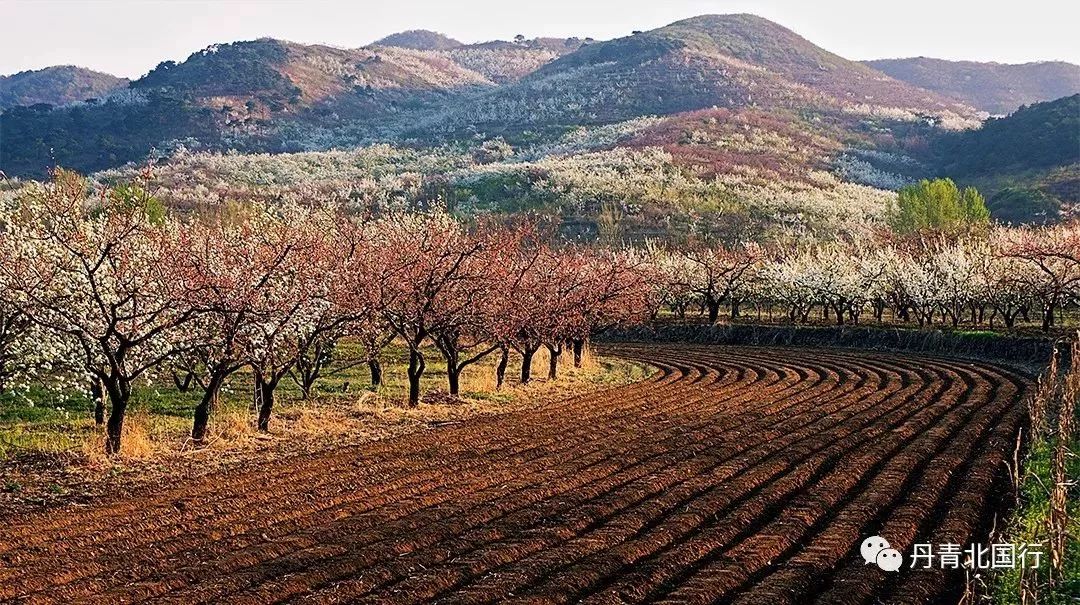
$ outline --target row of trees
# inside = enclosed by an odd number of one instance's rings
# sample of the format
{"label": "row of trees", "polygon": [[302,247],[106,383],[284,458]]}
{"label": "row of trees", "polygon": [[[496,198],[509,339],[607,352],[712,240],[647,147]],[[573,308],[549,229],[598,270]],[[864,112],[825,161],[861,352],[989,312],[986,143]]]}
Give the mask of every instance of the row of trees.
{"label": "row of trees", "polygon": [[119,451],[125,412],[136,380],[178,376],[204,393],[195,411],[192,438],[204,440],[210,411],[227,379],[246,366],[252,371],[259,429],[267,430],[279,382],[292,372],[306,393],[324,371],[340,338],[354,338],[363,345],[374,383],[381,382],[380,351],[395,337],[404,342],[409,352],[409,403],[418,404],[428,344],[434,344],[446,365],[449,392],[457,394],[461,371],[489,354],[499,353],[498,382],[502,383],[511,349],[522,354],[521,381],[529,382],[532,357],[543,346],[551,352],[550,375],[555,377],[564,345],[573,349],[575,364],[590,333],[647,317],[652,292],[640,259],[632,254],[572,246],[552,247],[534,225],[462,224],[442,214],[406,215],[363,220],[330,210],[253,206],[226,214],[179,219],[167,215],[143,186],[117,187],[89,197],[85,181],[72,173],[58,172],[53,182],[29,188],[0,212],[0,374],[10,383],[37,379],[90,380],[109,405],[106,451]]}
{"label": "row of trees", "polygon": [[658,299],[679,318],[696,310],[715,322],[725,306],[735,318],[743,307],[751,305],[759,310],[779,307],[793,323],[808,322],[815,311],[840,325],[857,322],[869,310],[876,321],[883,321],[888,310],[892,319],[922,326],[938,323],[1013,327],[1018,320],[1038,321],[1044,331],[1052,328],[1063,309],[1080,305],[1080,224],[1035,228],[993,228],[949,234],[920,234],[899,238],[887,235],[868,241],[818,243],[769,248],[756,245],[721,246],[698,243],[681,246],[651,246],[648,254],[662,279]]}
{"label": "row of trees", "polygon": [[101,404],[95,416],[107,426],[107,450],[118,451],[125,413],[135,381],[170,379],[203,392],[194,415],[192,438],[205,440],[210,413],[224,384],[241,369],[250,369],[259,429],[268,429],[278,384],[291,375],[307,396],[327,370],[342,339],[358,342],[375,384],[382,382],[381,352],[395,338],[408,349],[408,403],[416,405],[432,347],[445,363],[449,393],[457,395],[462,371],[489,355],[498,355],[496,383],[503,385],[511,350],[522,355],[521,382],[529,382],[533,356],[546,347],[553,379],[566,348],[578,364],[585,341],[599,331],[648,319],[665,306],[681,318],[697,309],[715,322],[725,310],[734,318],[747,309],[780,308],[792,322],[807,322],[815,311],[839,324],[857,323],[865,313],[920,324],[1014,325],[1019,318],[1036,319],[1049,331],[1061,309],[1080,303],[1080,225],[1022,229],[986,228],[957,233],[773,246],[750,244],[727,246],[698,241],[616,250],[553,243],[536,225],[480,221],[467,225],[439,213],[360,217],[335,210],[282,205],[231,205],[184,219],[169,214],[148,192],[145,183],[109,188],[90,196],[84,179],[60,170],[51,183],[28,186],[0,207],[0,389],[39,380],[64,387],[89,383]]}

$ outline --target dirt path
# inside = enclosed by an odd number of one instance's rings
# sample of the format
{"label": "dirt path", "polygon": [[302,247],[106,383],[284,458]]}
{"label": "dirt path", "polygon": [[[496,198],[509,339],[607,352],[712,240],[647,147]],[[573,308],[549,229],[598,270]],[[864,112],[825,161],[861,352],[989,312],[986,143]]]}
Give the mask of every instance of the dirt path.
{"label": "dirt path", "polygon": [[15,519],[0,536],[0,599],[27,602],[313,603],[534,602],[929,603],[958,592],[962,578],[939,571],[905,569],[893,575],[863,564],[857,549],[863,538],[879,533],[904,553],[913,542],[968,543],[979,538],[1001,504],[1003,457],[1010,454],[1029,381],[1005,369],[937,359],[836,351],[622,344],[612,352],[652,363],[662,370],[646,382],[574,398],[546,408],[477,420],[401,438],[204,477],[170,489]]}

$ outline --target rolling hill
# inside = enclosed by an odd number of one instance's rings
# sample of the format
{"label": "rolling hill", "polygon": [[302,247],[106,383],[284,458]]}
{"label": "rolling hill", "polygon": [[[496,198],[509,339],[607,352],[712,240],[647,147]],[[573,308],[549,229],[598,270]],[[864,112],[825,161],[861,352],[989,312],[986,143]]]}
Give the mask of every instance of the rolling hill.
{"label": "rolling hill", "polygon": [[480,73],[495,83],[502,84],[517,81],[557,58],[573,52],[591,41],[591,39],[568,38],[538,38],[529,40],[501,41],[501,40],[458,46],[443,53],[463,67]]}
{"label": "rolling hill", "polygon": [[951,61],[922,57],[866,61],[865,64],[898,80],[957,99],[993,115],[1003,115],[1011,113],[1023,105],[1052,100],[1080,93],[1080,66],[1060,61],[1017,64],[1009,64],[963,61]]}
{"label": "rolling hill", "polygon": [[464,106],[421,124],[418,128],[455,129],[477,127],[498,131],[582,123],[608,123],[651,114],[668,114],[710,107],[776,109],[817,109],[840,110],[855,115],[880,116],[912,121],[926,117],[949,127],[970,127],[978,124],[976,111],[962,103],[899,81],[859,63],[843,59],[816,46],[786,28],[754,15],[711,15],[684,20],[665,27],[614,40],[589,44],[545,65],[515,83],[496,89]]}
{"label": "rolling hill", "polygon": [[492,84],[486,78],[438,54],[392,46],[345,49],[321,45],[305,45],[273,39],[260,40],[212,46],[192,55],[182,63],[163,63],[142,78],[130,84],[133,89],[163,89],[202,99],[213,106],[218,100],[248,103],[254,100],[259,108],[273,114],[295,113],[296,110],[334,101],[375,101],[366,105],[373,111],[379,103],[388,105],[411,97]]}
{"label": "rolling hill", "polygon": [[410,30],[381,38],[370,45],[374,47],[395,47],[436,52],[450,59],[465,69],[472,70],[497,83],[516,81],[554,59],[574,51],[592,39],[566,38],[544,38],[526,39],[520,36],[512,41],[498,40],[469,44],[463,43],[436,32],[425,30]]}
{"label": "rolling hill", "polygon": [[494,86],[490,80],[438,53],[393,47],[343,49],[320,45],[305,45],[270,39],[209,46],[180,63],[165,61],[143,77],[131,83],[127,94],[104,98],[100,103],[72,108],[23,108],[0,115],[5,144],[0,147],[0,168],[10,175],[41,176],[54,162],[83,171],[92,171],[143,158],[152,149],[169,148],[172,141],[183,140],[197,147],[278,151],[280,146],[261,137],[279,124],[291,123],[303,126],[348,120],[370,123],[403,111],[438,105],[473,88]]}
{"label": "rolling hill", "polygon": [[405,48],[416,50],[448,50],[464,44],[441,33],[428,30],[417,29],[400,32],[384,37],[372,43],[371,46],[389,46]]}
{"label": "rolling hill", "polygon": [[[588,221],[616,206],[645,229],[660,222],[706,220],[731,228],[800,229],[833,234],[853,224],[879,221],[890,189],[938,172],[988,186],[991,193],[1029,184],[1025,173],[1038,176],[1038,190],[1064,204],[1069,178],[1048,178],[1063,162],[1003,171],[1017,177],[1004,184],[991,183],[963,157],[969,144],[1001,159],[990,139],[1020,140],[1003,122],[977,130],[985,113],[950,96],[922,88],[824,50],[786,28],[753,15],[707,15],[609,41],[545,38],[462,44],[434,32],[405,31],[358,50],[265,39],[209,46],[180,62],[164,62],[127,89],[96,102],[63,108],[19,107],[0,114],[0,168],[10,176],[41,177],[54,162],[88,173],[143,160],[150,153],[173,159],[167,180],[175,203],[198,204],[190,173],[207,174],[219,199],[270,195],[261,182],[275,182],[274,199],[291,199],[315,188],[330,198],[344,195],[377,203],[447,203],[487,209],[545,208]],[[1029,130],[1037,126],[1039,112],[1009,118]],[[230,149],[252,159],[260,152],[283,154],[242,161],[219,154]],[[1005,215],[1017,203],[1015,190],[997,206]],[[1037,146],[1056,143],[1032,138],[1030,159],[1041,157]],[[354,148],[355,155],[305,153]]]}
{"label": "rolling hill", "polygon": [[128,85],[128,80],[103,73],[75,66],[68,65],[49,67],[40,70],[24,71],[8,76],[0,76],[0,111],[16,106],[27,106],[37,104],[62,105],[83,100],[105,96]]}
{"label": "rolling hill", "polygon": [[1007,117],[988,120],[980,129],[945,135],[936,140],[932,150],[935,157],[935,169],[939,174],[952,176],[960,181],[977,185],[986,194],[992,214],[996,217],[1011,222],[1040,222],[1075,213],[1080,203],[1080,93],[1071,96],[1022,108]]}

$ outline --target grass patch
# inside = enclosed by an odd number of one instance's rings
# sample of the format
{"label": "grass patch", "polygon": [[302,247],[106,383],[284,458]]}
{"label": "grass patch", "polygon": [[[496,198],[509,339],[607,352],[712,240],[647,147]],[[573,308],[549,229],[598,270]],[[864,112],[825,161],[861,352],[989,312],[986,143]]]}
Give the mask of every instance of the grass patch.
{"label": "grass patch", "polygon": [[[427,368],[420,384],[425,397],[418,408],[406,408],[408,349],[395,343],[383,353],[383,385],[373,388],[367,364],[354,362],[362,351],[358,345],[347,342],[340,345],[330,372],[317,383],[312,398],[303,400],[301,389],[287,377],[280,383],[271,422],[271,438],[295,436],[344,436],[351,432],[378,437],[390,434],[384,424],[398,428],[431,422],[458,421],[475,415],[501,412],[572,395],[587,390],[645,379],[652,370],[641,364],[617,359],[597,358],[586,352],[581,369],[573,367],[571,354],[563,353],[557,381],[547,381],[548,357],[543,349],[533,358],[533,382],[519,386],[520,357],[512,352],[503,389],[495,389],[496,354],[490,355],[463,371],[460,398],[448,398],[446,371],[440,354],[433,347],[425,349]],[[26,393],[0,395],[0,462],[22,455],[73,453],[89,461],[109,465],[102,452],[103,429],[93,423],[93,403],[86,394],[36,388]],[[137,460],[151,459],[187,449],[193,411],[202,396],[198,388],[181,392],[166,373],[156,383],[136,383],[125,419],[122,458]],[[258,447],[269,438],[256,432],[252,404],[252,377],[249,371],[240,371],[228,381],[210,418],[211,447],[219,450]]]}
{"label": "grass patch", "polygon": [[[1042,439],[1032,445],[1025,463],[1025,474],[1021,484],[1021,506],[1015,513],[1003,541],[1019,546],[1023,544],[1041,544],[1043,552],[1041,566],[1025,577],[1021,569],[1006,569],[995,574],[992,580],[993,602],[998,605],[1024,605],[1023,591],[1027,589],[1034,599],[1025,602],[1052,605],[1076,604],[1076,595],[1080,595],[1080,491],[1075,480],[1080,476],[1080,458],[1074,455],[1070,458],[1068,475],[1074,480],[1070,487],[1067,501],[1068,519],[1066,548],[1060,576],[1054,586],[1051,586],[1049,552],[1049,524],[1051,505],[1049,489],[1053,482],[1051,470],[1055,440]],[[1080,452],[1080,440],[1073,439],[1068,446],[1071,452]]]}
{"label": "grass patch", "polygon": [[1019,482],[1018,506],[1005,530],[1003,540],[1016,546],[1038,544],[1044,554],[1038,567],[1003,569],[990,577],[993,602],[1000,604],[1015,605],[1076,603],[1080,590],[1080,459],[1080,434],[1076,429],[1080,414],[1080,342],[1074,340],[1069,358],[1071,366],[1067,372],[1059,371],[1059,356],[1056,350],[1046,370],[1040,378],[1036,392],[1027,403],[1029,422],[1032,437]]}

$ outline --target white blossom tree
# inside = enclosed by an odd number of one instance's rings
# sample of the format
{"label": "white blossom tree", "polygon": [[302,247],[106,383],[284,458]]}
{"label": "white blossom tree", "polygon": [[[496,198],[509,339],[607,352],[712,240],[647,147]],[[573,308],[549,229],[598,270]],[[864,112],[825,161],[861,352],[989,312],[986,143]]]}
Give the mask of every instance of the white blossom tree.
{"label": "white blossom tree", "polygon": [[9,288],[4,296],[36,324],[80,351],[83,369],[101,382],[110,402],[105,450],[115,454],[120,448],[124,417],[135,380],[148,374],[169,358],[192,345],[183,327],[196,313],[182,302],[169,253],[170,225],[147,190],[136,184],[102,191],[96,196],[88,196],[86,181],[71,172],[57,170],[51,183],[32,186],[19,198],[17,210],[6,215],[6,228],[0,240],[4,262],[0,264]]}

